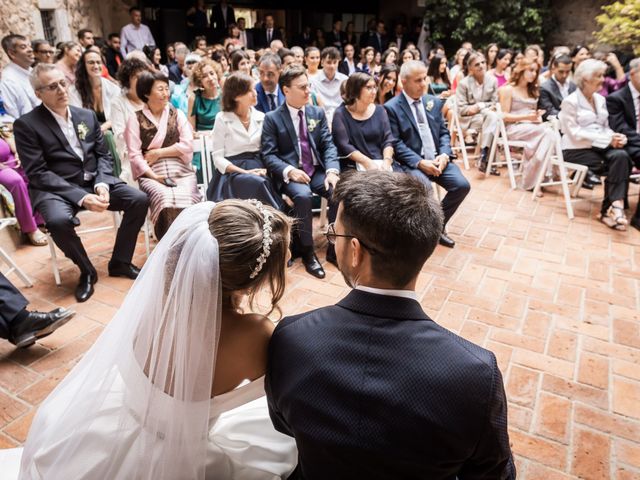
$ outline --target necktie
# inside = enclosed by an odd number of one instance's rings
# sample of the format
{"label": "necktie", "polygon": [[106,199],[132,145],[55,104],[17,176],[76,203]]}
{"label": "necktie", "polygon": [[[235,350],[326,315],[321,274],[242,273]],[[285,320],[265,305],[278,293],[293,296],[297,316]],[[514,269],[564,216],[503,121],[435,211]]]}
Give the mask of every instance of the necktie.
{"label": "necktie", "polygon": [[421,100],[415,100],[413,103],[418,123],[418,130],[419,130],[423,146],[423,154],[427,160],[431,160],[435,159],[436,150],[434,142],[428,123],[427,123],[421,108]]}
{"label": "necktie", "polygon": [[271,42],[272,36],[272,29],[268,29],[267,32],[267,46],[269,46]]}
{"label": "necktie", "polygon": [[269,110],[271,111],[275,110],[276,106],[275,101],[275,95],[272,93],[268,94],[267,94],[269,102]]}
{"label": "necktie", "polygon": [[301,164],[304,171],[310,177],[312,177],[315,171],[311,149],[310,147],[303,110],[298,111],[299,121],[299,131],[300,155]]}

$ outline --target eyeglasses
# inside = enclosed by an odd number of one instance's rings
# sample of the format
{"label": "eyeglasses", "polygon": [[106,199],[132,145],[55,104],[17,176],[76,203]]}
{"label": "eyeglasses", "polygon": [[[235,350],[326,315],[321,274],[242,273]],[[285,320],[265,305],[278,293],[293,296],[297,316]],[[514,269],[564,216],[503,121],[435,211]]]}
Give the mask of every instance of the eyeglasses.
{"label": "eyeglasses", "polygon": [[55,51],[53,50],[37,50],[36,53],[41,54],[47,55],[49,56],[53,56],[55,53]]}
{"label": "eyeglasses", "polygon": [[325,235],[329,244],[335,245],[336,241],[338,237],[351,238],[356,238],[362,246],[372,254],[377,253],[376,250],[366,245],[362,240],[357,237],[353,235],[341,234],[337,234],[335,230],[335,224],[331,222],[328,226],[327,231]]}
{"label": "eyeglasses", "polygon": [[59,87],[61,90],[66,90],[67,86],[67,81],[63,79],[57,82],[55,82],[51,84],[39,87],[37,90],[42,91],[40,90],[45,90],[51,92],[57,91]]}
{"label": "eyeglasses", "polygon": [[378,86],[376,85],[369,85],[365,86],[365,88],[370,91],[376,91],[378,88]]}

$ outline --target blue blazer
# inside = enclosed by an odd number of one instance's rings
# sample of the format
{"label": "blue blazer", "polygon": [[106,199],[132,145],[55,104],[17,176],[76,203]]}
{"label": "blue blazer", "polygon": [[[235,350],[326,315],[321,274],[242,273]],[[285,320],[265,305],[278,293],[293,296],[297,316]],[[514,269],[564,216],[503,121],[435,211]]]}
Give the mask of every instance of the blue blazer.
{"label": "blue blazer", "polygon": [[452,333],[431,320],[416,300],[353,290],[336,305],[285,318],[278,324],[270,341],[265,387],[271,419],[277,430],[295,438],[299,454],[297,470],[290,478],[312,480],[366,479],[371,480],[406,479],[448,480],[453,479],[516,479],[507,430],[507,403],[501,374],[494,354]]}
{"label": "blue blazer", "polygon": [[[393,136],[396,140],[394,147],[396,160],[401,164],[406,167],[415,169],[423,158],[421,154],[422,148],[422,142],[419,131],[410,106],[403,93],[383,104],[387,111]],[[453,158],[450,142],[450,134],[444,122],[442,111],[443,102],[435,96],[427,94],[422,97],[422,101],[425,106],[427,119],[436,148],[437,155],[444,153]],[[429,103],[433,102],[431,110],[426,107]]]}
{"label": "blue blazer", "polygon": [[[299,168],[300,161],[299,142],[287,105],[284,103],[274,111],[267,114],[264,119],[261,143],[261,151],[265,165],[276,181],[282,181],[285,168],[289,166]],[[306,105],[305,112],[311,149],[323,170],[332,169],[340,171],[340,167],[336,146],[335,148],[323,108]],[[317,124],[312,130],[309,126],[312,120]]]}
{"label": "blue blazer", "polygon": [[[261,83],[259,81],[256,85],[257,98],[257,102],[256,109],[266,114],[270,112],[269,105],[269,101],[267,96]],[[278,105],[283,105],[285,102],[285,97],[281,89],[278,85],[277,91],[278,97]]]}

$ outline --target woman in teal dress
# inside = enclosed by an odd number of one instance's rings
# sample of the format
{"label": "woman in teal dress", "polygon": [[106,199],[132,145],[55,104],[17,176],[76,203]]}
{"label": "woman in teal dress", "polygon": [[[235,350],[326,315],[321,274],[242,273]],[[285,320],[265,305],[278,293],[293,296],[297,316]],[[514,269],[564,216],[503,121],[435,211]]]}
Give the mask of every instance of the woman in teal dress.
{"label": "woman in teal dress", "polygon": [[[215,122],[215,118],[220,109],[219,73],[221,72],[220,66],[210,59],[203,59],[194,67],[191,78],[191,81],[196,88],[193,93],[189,97],[188,107],[189,115],[188,119],[194,131],[194,137],[198,138],[203,135],[210,134],[213,128]],[[201,156],[199,152],[194,153],[192,162],[198,178],[198,183],[203,183],[201,161]]]}

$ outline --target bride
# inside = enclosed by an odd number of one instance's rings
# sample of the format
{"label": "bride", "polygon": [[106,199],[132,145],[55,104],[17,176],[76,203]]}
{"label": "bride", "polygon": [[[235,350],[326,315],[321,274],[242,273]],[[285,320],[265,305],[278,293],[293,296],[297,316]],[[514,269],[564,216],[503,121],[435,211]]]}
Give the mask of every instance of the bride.
{"label": "bride", "polygon": [[256,201],[227,200],[217,204],[207,202],[190,207],[179,216],[150,257],[116,315],[88,353],[42,404],[32,424],[22,455],[19,479],[168,479],[284,479],[295,467],[297,455],[294,440],[275,431],[270,421],[263,386],[268,342],[274,326],[270,320],[260,314],[243,314],[238,304],[247,294],[251,306],[254,293],[264,287],[270,292],[272,310],[283,295],[290,228],[290,220],[279,212]]}

